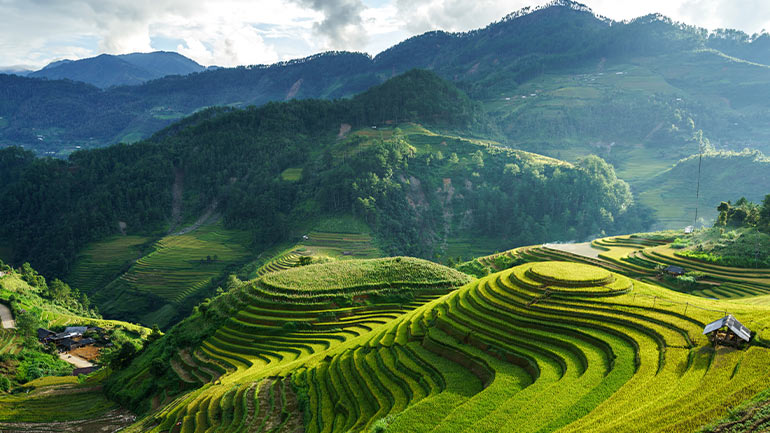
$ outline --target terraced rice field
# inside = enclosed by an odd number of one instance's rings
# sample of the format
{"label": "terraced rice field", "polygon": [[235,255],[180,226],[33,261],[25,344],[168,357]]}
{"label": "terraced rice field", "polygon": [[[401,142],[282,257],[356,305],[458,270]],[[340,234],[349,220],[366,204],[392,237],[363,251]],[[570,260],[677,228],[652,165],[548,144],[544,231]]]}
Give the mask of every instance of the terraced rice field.
{"label": "terraced rice field", "polygon": [[298,250],[295,250],[288,253],[279,255],[270,260],[257,270],[257,276],[259,277],[272,272],[277,272],[295,267],[299,264],[300,257],[309,254]]}
{"label": "terraced rice field", "polygon": [[[41,431],[36,429],[50,427],[59,427],[49,431],[78,431],[76,430],[66,430],[66,421],[89,419],[98,419],[104,417],[106,413],[117,408],[117,404],[106,399],[99,386],[71,384],[63,386],[59,384],[55,386],[41,386],[28,393],[0,395],[0,431]],[[20,429],[16,423],[34,423],[34,425],[27,425]],[[74,376],[68,378],[75,380]]]}
{"label": "terraced rice field", "polygon": [[298,247],[316,255],[326,255],[334,257],[369,258],[382,257],[381,251],[374,245],[372,236],[367,233],[352,233],[317,231],[313,231],[307,234],[309,239],[301,241]]}
{"label": "terraced rice field", "polygon": [[[198,347],[179,352],[172,360],[171,365],[184,387],[204,387],[180,397],[161,411],[162,422],[159,431],[181,427],[181,431],[202,431],[213,426],[228,431],[248,428],[252,431],[297,431],[272,429],[304,425],[297,401],[296,388],[300,376],[287,374],[308,359],[321,358],[333,348],[365,338],[397,318],[447,293],[467,279],[460,273],[418,259],[389,259],[407,269],[402,273],[411,275],[410,284],[411,299],[400,303],[378,303],[354,302],[349,305],[338,305],[339,297],[354,296],[361,300],[368,296],[380,295],[394,289],[387,283],[371,284],[380,274],[364,274],[346,278],[340,284],[320,293],[306,288],[301,284],[294,290],[281,284],[284,278],[267,279],[271,274],[244,286],[237,296],[247,304]],[[335,268],[348,269],[356,261],[311,266],[285,271],[288,275],[298,274],[301,281],[309,275],[336,274],[328,269]],[[444,274],[451,278],[438,279],[434,284],[425,284],[422,277]],[[364,269],[377,270],[379,265],[363,263]],[[382,334],[381,339],[392,340],[396,336]]]}
{"label": "terraced rice field", "polygon": [[118,277],[121,271],[125,271],[132,262],[140,257],[141,251],[141,246],[148,242],[149,238],[138,236],[114,236],[114,237],[90,244],[81,252],[75,265],[66,280],[70,285],[83,291],[89,292],[106,286],[109,282]]}
{"label": "terraced rice field", "polygon": [[248,258],[250,253],[246,247],[246,233],[224,229],[220,222],[202,227],[192,232],[178,236],[167,236],[156,242],[152,252],[142,257],[124,274],[120,277],[133,291],[150,293],[171,302],[180,302],[204,287],[214,278],[220,275],[228,265],[240,263]]}
{"label": "terraced rice field", "polygon": [[16,334],[16,331],[12,329],[0,329],[0,354],[8,353],[13,354],[17,353],[21,348],[20,346],[21,340]]}
{"label": "terraced rice field", "polygon": [[[199,347],[179,357],[176,369],[181,380],[209,384],[182,396],[153,416],[158,422],[151,431],[297,431],[302,424],[307,432],[368,432],[377,423],[389,424],[388,432],[687,432],[726,415],[730,407],[770,387],[770,350],[754,345],[742,350],[712,347],[702,333],[703,325],[723,316],[716,306],[727,308],[766,341],[770,323],[770,309],[727,301],[712,301],[669,291],[608,270],[580,264],[540,260],[486,276],[445,294],[418,295],[412,303],[340,307],[333,303],[338,293],[299,289],[295,292],[260,279],[242,289],[249,306],[240,311]],[[517,253],[537,255],[549,252],[525,250]],[[342,292],[362,294],[348,286]]]}
{"label": "terraced rice field", "polygon": [[[739,299],[770,295],[770,269],[752,269],[724,267],[689,258],[676,255],[676,250],[669,247],[668,242],[633,236],[620,236],[594,240],[591,245],[599,252],[598,257],[578,254],[545,246],[522,247],[502,253],[511,257],[522,258],[531,262],[558,260],[589,264],[602,267],[608,270],[655,284],[663,285],[675,290],[682,290],[658,278],[657,265],[667,266],[672,265],[683,267],[687,272],[694,271],[702,272],[704,276],[697,286],[687,293],[700,297],[714,299]],[[481,264],[494,269],[494,259],[498,254],[475,259]]]}

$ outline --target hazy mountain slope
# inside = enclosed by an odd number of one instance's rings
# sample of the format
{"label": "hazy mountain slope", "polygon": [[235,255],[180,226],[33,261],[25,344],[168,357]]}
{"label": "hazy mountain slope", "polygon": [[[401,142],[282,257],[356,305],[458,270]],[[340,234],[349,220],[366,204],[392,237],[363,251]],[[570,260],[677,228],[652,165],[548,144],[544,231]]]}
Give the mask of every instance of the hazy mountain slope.
{"label": "hazy mountain slope", "polygon": [[[698,210],[698,224],[710,225],[717,214],[716,208],[721,201],[730,200],[735,201],[743,197],[755,202],[761,202],[767,192],[770,181],[770,159],[757,151],[737,152],[705,153],[701,165],[700,196]],[[697,155],[684,159],[668,170],[648,180],[640,186],[641,192],[638,196],[640,202],[655,209],[660,220],[659,224],[664,227],[683,227],[694,223],[699,160]]]}
{"label": "hazy mountain slope", "polygon": [[153,52],[151,53],[136,53],[121,55],[115,55],[103,54],[95,57],[72,61],[68,60],[54,62],[39,70],[26,75],[30,77],[56,80],[65,79],[84,82],[101,88],[105,88],[121,85],[138,85],[152,79],[160,78],[169,75],[184,75],[205,70],[203,66],[177,53],[169,52]]}

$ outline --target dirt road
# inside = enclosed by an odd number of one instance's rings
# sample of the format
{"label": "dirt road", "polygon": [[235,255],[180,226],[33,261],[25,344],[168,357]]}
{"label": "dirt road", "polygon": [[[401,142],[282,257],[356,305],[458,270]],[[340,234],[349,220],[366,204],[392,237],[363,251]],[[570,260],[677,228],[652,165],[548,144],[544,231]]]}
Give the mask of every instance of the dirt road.
{"label": "dirt road", "polygon": [[0,320],[3,328],[15,328],[15,322],[11,313],[10,309],[4,304],[0,304]]}
{"label": "dirt road", "polygon": [[66,353],[60,353],[59,358],[73,365],[77,368],[86,368],[94,366],[92,363],[84,359],[77,356]]}

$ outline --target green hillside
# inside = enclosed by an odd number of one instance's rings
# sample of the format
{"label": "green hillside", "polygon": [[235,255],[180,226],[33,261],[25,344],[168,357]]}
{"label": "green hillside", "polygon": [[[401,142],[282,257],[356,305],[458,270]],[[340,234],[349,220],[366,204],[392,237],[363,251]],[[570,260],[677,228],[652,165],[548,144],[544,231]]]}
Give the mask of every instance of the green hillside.
{"label": "green hillside", "polygon": [[[756,151],[745,151],[740,153],[728,152],[708,153],[703,156],[701,167],[701,174],[698,225],[709,225],[716,217],[716,209],[720,202],[726,199],[736,200],[743,196],[751,201],[760,202],[766,193],[766,185],[770,184],[770,159]],[[697,155],[682,160],[669,169],[641,183],[638,196],[640,202],[656,210],[656,216],[662,226],[669,228],[680,228],[694,223],[699,159]]]}
{"label": "green hillside", "polygon": [[[48,276],[58,276],[86,291],[104,313],[120,319],[169,326],[188,314],[193,305],[212,294],[228,273],[236,273],[241,265],[248,265],[244,278],[271,256],[291,247],[317,253],[316,257],[375,257],[383,255],[407,255],[439,260],[473,253],[464,249],[472,238],[480,254],[516,245],[646,229],[651,222],[649,211],[637,205],[627,184],[600,158],[590,156],[573,163],[507,147],[498,142],[476,136],[494,134],[480,108],[456,87],[427,71],[410,71],[347,101],[295,101],[242,110],[210,110],[185,120],[143,142],[75,153],[68,161],[30,158],[21,148],[0,150],[2,165],[15,174],[2,187],[7,206],[0,207],[0,216],[10,224],[0,225],[0,234],[11,243],[14,261],[28,260]],[[315,227],[315,222],[330,215],[365,226],[345,235],[346,229]],[[187,223],[196,230],[171,236]],[[303,175],[285,180],[286,169]]]}
{"label": "green hillside", "polygon": [[[201,304],[193,315],[173,328],[159,343],[151,346],[146,353],[128,368],[111,377],[105,389],[117,400],[144,411],[154,407],[150,401],[184,401],[210,387],[209,382],[229,384],[216,389],[219,396],[239,382],[239,377],[249,377],[308,356],[314,356],[350,340],[357,340],[379,326],[467,282],[470,278],[454,270],[419,259],[399,257],[386,259],[353,260],[315,265],[268,274],[260,279],[249,281],[212,300]],[[146,373],[155,359],[170,366],[153,379]],[[170,411],[166,423],[186,417],[185,413],[178,414],[180,406],[170,405],[163,410]],[[200,390],[188,395],[184,391],[202,386]]]}
{"label": "green hillside", "polygon": [[[447,286],[465,281],[445,268],[408,258],[325,264],[270,274],[216,298],[108,382],[107,392],[147,414],[127,431],[239,431],[244,428],[256,431],[411,431],[692,431],[727,414],[728,409],[770,387],[770,376],[764,367],[770,358],[770,350],[764,347],[770,323],[767,307],[693,297],[618,274],[621,269],[608,260],[605,269],[588,264],[549,261],[548,254],[565,260],[557,251],[532,249],[512,252],[536,261],[486,276],[447,293]],[[722,348],[715,351],[701,332],[704,325],[724,315],[726,309],[756,333],[755,343],[741,350]],[[151,359],[169,359],[172,369],[149,385],[146,372]],[[150,405],[159,392],[166,406]],[[642,238],[616,239],[619,247]],[[169,347],[180,340],[192,344]],[[398,289],[400,280],[411,289]]]}
{"label": "green hillside", "polygon": [[[101,383],[106,377],[113,359],[120,357],[121,349],[139,347],[150,333],[149,329],[130,323],[105,319],[91,310],[74,291],[66,295],[59,280],[47,281],[26,265],[17,270],[8,267],[0,262],[0,269],[4,274],[0,279],[0,302],[10,308],[15,319],[16,327],[12,329],[0,329],[0,428],[4,431],[41,431],[38,429],[67,429],[78,428],[88,432],[94,429],[123,427],[132,419],[130,414],[108,399],[101,390]],[[61,332],[65,326],[81,326],[100,327],[109,344],[98,342],[97,362],[104,368],[89,376],[80,378],[72,375],[73,365],[65,361],[67,354],[59,356],[56,348],[38,342],[37,328],[41,327]]]}

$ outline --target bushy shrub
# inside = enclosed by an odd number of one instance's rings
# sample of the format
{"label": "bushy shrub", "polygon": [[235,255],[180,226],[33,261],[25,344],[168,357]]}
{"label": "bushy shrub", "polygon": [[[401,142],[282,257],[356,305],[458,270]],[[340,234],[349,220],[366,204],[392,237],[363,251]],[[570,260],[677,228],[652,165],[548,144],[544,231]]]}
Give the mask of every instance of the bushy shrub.
{"label": "bushy shrub", "polygon": [[677,238],[670,246],[671,248],[676,249],[682,249],[686,248],[689,244],[689,240],[685,239]]}
{"label": "bushy shrub", "polygon": [[5,376],[4,375],[0,375],[0,391],[7,392],[10,390],[11,384],[10,380]]}
{"label": "bushy shrub", "polygon": [[370,430],[370,433],[383,433],[387,431],[387,429],[394,419],[394,415],[389,415],[374,422]]}

